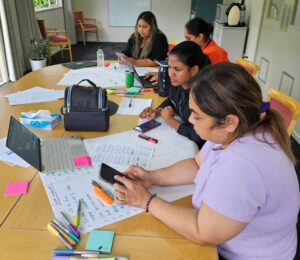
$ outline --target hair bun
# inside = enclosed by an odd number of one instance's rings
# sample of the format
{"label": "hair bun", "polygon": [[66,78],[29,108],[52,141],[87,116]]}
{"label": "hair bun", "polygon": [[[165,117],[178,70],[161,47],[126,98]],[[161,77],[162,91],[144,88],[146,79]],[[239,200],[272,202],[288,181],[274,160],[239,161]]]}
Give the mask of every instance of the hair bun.
{"label": "hair bun", "polygon": [[214,27],[212,23],[207,23],[207,34],[211,35],[212,33],[213,35]]}

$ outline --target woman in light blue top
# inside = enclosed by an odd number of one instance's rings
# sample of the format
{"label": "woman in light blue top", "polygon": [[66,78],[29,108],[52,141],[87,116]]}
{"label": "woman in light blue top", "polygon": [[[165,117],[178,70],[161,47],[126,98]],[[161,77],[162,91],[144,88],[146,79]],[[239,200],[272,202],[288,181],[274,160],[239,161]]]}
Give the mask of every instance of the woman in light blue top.
{"label": "woman in light blue top", "polygon": [[[189,103],[191,111],[190,121],[201,138],[207,141],[195,158],[185,160],[166,168],[152,171],[148,171],[136,166],[131,166],[125,173],[136,181],[123,177],[116,177],[123,185],[115,184],[115,202],[122,204],[127,204],[146,209],[154,216],[183,236],[199,244],[211,244],[217,246],[219,254],[226,259],[234,260],[293,259],[296,253],[297,241],[296,225],[300,202],[299,186],[293,164],[295,160],[291,149],[289,137],[279,114],[270,107],[270,103],[263,102],[260,87],[253,78],[240,66],[230,63],[222,63],[208,66],[189,82],[191,89]],[[195,182],[195,188],[192,201],[194,209],[174,205],[150,193],[148,189],[151,185],[163,186],[185,184]]]}

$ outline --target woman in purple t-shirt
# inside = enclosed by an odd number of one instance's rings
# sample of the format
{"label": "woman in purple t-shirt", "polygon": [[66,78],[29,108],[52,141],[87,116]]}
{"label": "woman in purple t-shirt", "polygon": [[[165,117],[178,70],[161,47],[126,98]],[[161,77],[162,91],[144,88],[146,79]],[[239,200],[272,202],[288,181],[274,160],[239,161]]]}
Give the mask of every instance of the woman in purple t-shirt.
{"label": "woman in purple t-shirt", "polygon": [[[115,192],[115,201],[120,204],[128,204],[145,209],[181,235],[199,244],[212,244],[217,246],[219,254],[226,259],[248,260],[253,259],[294,259],[297,245],[296,225],[300,202],[299,188],[294,167],[295,160],[291,149],[289,137],[279,114],[270,107],[270,102],[263,102],[260,88],[256,82],[244,69],[237,65],[228,62],[209,66],[189,82],[191,89],[189,104],[191,111],[190,121],[201,138],[208,141],[194,159],[188,159],[163,169],[148,171],[136,166],[131,166],[125,173],[136,181],[123,177],[116,176],[116,179],[125,185],[114,184]],[[149,192],[148,188],[152,185],[165,186],[187,184],[195,182],[195,189],[193,193],[193,209],[177,206],[164,200]]]}

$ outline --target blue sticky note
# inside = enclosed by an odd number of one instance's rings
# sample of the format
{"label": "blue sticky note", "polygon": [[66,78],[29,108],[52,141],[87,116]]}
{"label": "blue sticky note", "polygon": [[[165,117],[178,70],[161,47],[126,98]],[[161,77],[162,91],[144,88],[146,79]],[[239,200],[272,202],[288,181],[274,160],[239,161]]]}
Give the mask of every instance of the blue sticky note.
{"label": "blue sticky note", "polygon": [[114,236],[114,231],[92,231],[89,236],[88,239],[87,243],[85,248],[86,250],[99,251],[102,253],[111,253]]}

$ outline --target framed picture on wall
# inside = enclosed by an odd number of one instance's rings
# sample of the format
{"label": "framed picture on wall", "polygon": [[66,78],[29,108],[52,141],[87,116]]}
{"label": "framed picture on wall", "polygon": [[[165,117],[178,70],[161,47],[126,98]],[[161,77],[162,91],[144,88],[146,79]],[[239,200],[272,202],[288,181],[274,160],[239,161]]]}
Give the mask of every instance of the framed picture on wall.
{"label": "framed picture on wall", "polygon": [[108,0],[109,18],[109,26],[124,27],[130,27],[135,26],[135,25],[138,15],[144,11],[151,11],[151,0]]}

